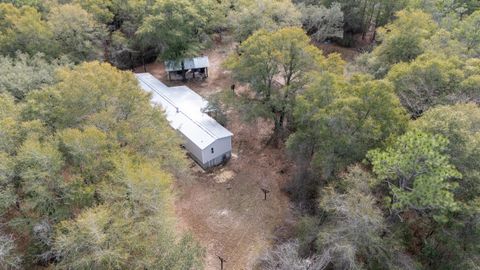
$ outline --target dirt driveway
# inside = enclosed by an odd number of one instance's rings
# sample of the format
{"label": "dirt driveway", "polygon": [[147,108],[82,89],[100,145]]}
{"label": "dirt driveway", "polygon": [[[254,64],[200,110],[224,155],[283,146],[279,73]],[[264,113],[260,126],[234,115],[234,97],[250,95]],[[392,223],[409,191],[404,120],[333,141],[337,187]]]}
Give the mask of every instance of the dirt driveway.
{"label": "dirt driveway", "polygon": [[[290,231],[294,220],[288,196],[280,190],[290,177],[291,165],[286,161],[284,150],[264,146],[272,127],[269,123],[260,120],[253,123],[245,123],[233,112],[229,112],[227,128],[234,133],[232,158],[227,165],[206,173],[192,161],[191,168],[193,177],[191,181],[177,183],[175,189],[178,194],[175,206],[179,230],[192,232],[194,236],[206,249],[205,269],[220,269],[219,255],[225,259],[224,269],[229,270],[253,269],[256,259],[272,244],[275,237]],[[233,45],[228,43],[206,52],[210,60],[209,79],[190,81],[185,84],[204,97],[230,87],[232,81],[229,73],[223,70],[221,63],[233,49]],[[147,64],[147,70],[168,85],[182,85],[182,82],[169,82],[162,63]],[[266,201],[261,188],[269,190]],[[143,72],[143,67],[139,67],[136,71]]]}

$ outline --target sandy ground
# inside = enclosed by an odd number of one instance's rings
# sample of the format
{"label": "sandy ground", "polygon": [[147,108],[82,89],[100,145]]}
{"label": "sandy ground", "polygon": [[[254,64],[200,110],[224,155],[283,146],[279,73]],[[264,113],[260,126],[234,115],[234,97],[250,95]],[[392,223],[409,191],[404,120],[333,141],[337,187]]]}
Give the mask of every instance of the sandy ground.
{"label": "sandy ground", "polygon": [[[178,196],[175,205],[179,231],[190,231],[206,249],[205,269],[220,269],[219,256],[225,259],[224,269],[254,269],[257,258],[269,248],[278,236],[288,236],[295,220],[289,198],[281,189],[290,177],[291,166],[285,158],[284,150],[265,146],[265,142],[269,137],[272,126],[267,122],[259,120],[253,123],[245,123],[233,112],[229,112],[227,128],[234,133],[232,159],[225,165],[207,173],[192,161],[191,168],[193,179],[188,182],[178,181],[175,187]],[[204,97],[230,87],[232,81],[229,73],[221,67],[221,63],[233,49],[233,45],[220,45],[206,52],[210,60],[209,78],[204,80],[198,79],[185,83],[192,89]],[[182,81],[168,81],[163,64],[154,63],[146,66],[148,71],[168,85],[182,85]],[[261,188],[269,190],[266,201]],[[135,71],[143,73],[143,67],[139,67]]]}

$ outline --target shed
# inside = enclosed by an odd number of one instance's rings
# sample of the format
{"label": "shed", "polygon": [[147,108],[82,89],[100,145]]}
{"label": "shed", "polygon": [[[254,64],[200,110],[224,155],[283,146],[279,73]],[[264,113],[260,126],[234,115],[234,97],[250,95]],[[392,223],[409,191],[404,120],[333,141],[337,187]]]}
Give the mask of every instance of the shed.
{"label": "shed", "polygon": [[166,117],[169,122],[171,127],[176,130],[182,135],[185,147],[190,155],[202,168],[206,169],[226,162],[231,156],[231,152],[232,146],[231,141],[233,134],[217,122],[207,114],[202,111],[209,103],[195,92],[186,86],[168,87],[149,73],[138,73],[136,76],[142,89],[152,94],[152,103],[160,106],[164,109]]}
{"label": "shed", "polygon": [[[171,80],[171,74],[180,74],[185,71],[186,72],[191,72],[194,79],[195,77],[195,73],[198,73],[205,78],[208,77],[208,73],[209,61],[207,56],[201,56],[203,57],[187,58],[180,60],[174,61],[172,60],[164,62],[166,70],[168,74],[169,80]],[[184,68],[182,70],[182,61]]]}

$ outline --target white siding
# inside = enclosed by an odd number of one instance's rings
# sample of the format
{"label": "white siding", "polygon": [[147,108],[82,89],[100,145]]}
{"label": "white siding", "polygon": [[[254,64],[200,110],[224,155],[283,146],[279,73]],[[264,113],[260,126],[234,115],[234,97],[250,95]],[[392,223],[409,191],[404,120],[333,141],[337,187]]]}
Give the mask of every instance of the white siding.
{"label": "white siding", "polygon": [[[221,156],[226,153],[231,151],[231,137],[227,137],[219,139],[218,139],[203,150],[203,158],[202,156],[203,163],[207,163],[209,161]],[[213,148],[214,152],[213,154],[211,150]]]}
{"label": "white siding", "polygon": [[184,144],[183,144],[185,148],[193,157],[197,162],[202,162],[203,164],[202,157],[202,150],[195,144],[187,138],[184,136],[182,136],[184,140]]}

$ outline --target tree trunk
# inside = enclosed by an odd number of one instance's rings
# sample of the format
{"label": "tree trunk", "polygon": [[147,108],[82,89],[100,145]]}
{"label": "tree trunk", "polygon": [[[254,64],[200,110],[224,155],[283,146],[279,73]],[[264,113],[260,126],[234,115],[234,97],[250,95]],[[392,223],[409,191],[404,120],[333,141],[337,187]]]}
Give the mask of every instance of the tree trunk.
{"label": "tree trunk", "polygon": [[273,133],[271,137],[268,141],[267,144],[273,145],[274,147],[278,147],[280,142],[283,140],[284,136],[284,125],[285,113],[283,112],[277,112],[275,113],[274,122],[274,128]]}
{"label": "tree trunk", "polygon": [[381,7],[379,7],[376,15],[375,20],[373,32],[372,38],[371,38],[370,42],[373,42],[375,40],[376,36],[376,30],[379,23],[380,16],[381,12]]}
{"label": "tree trunk", "polygon": [[362,26],[362,39],[364,39],[365,30],[365,26],[366,22],[365,21],[366,11],[368,3],[368,0],[365,0],[362,10],[361,14],[362,23],[361,28]]}

